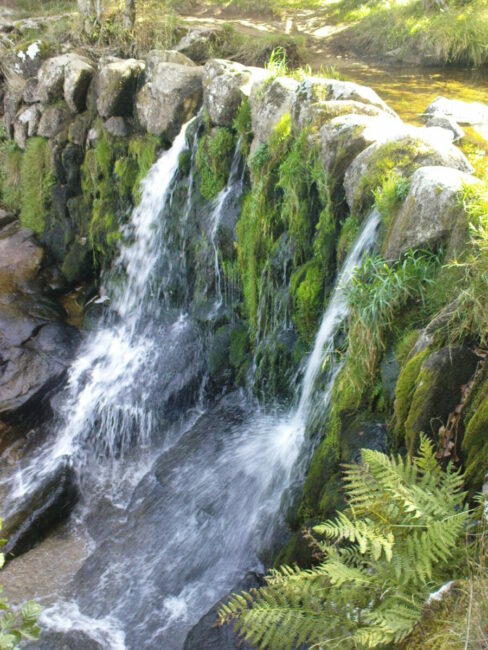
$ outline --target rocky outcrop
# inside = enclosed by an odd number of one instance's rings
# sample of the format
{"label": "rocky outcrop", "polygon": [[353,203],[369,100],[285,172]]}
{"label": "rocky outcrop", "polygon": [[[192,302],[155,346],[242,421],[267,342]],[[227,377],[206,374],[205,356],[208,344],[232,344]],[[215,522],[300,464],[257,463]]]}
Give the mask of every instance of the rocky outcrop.
{"label": "rocky outcrop", "polygon": [[136,107],[138,121],[141,127],[151,134],[160,136],[165,134],[168,139],[172,138],[183,124],[193,115],[195,115],[201,102],[203,68],[178,63],[166,62],[163,57],[157,57],[153,55],[145,76],[145,83],[137,94]]}
{"label": "rocky outcrop", "polygon": [[198,63],[204,63],[211,55],[212,48],[217,38],[216,32],[208,29],[194,29],[189,31],[180,41],[175,48],[176,51],[188,57],[192,60]]}
{"label": "rocky outcrop", "polygon": [[221,60],[211,60],[205,65],[203,79],[204,105],[212,123],[218,126],[231,127],[236,113],[243,99],[249,97],[252,85],[262,79],[266,74],[264,70],[259,68],[249,68],[237,63]]}
{"label": "rocky outcrop", "polygon": [[410,248],[434,248],[446,242],[459,220],[466,222],[466,215],[460,199],[460,193],[464,186],[479,182],[473,177],[463,172],[447,167],[420,167],[412,176],[409,193],[399,212],[395,218],[384,245],[384,256],[390,260],[399,257],[402,253]]}
{"label": "rocky outcrop", "polygon": [[133,112],[134,96],[138,78],[145,68],[144,61],[132,59],[119,59],[114,58],[102,63],[95,78],[96,104],[99,115],[105,119],[115,116],[130,116]]}

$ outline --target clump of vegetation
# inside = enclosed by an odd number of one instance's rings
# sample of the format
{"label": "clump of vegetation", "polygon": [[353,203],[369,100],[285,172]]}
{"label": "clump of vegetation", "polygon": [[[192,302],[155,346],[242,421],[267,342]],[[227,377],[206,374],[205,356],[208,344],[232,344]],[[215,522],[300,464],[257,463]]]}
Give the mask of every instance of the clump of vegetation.
{"label": "clump of vegetation", "polygon": [[359,392],[375,377],[378,362],[385,348],[386,337],[391,330],[396,316],[410,301],[423,301],[426,286],[432,282],[440,265],[440,257],[429,252],[419,253],[408,252],[402,260],[389,265],[379,256],[368,257],[354,275],[347,294],[350,302],[348,364],[350,370],[349,377]]}
{"label": "clump of vegetation", "polygon": [[393,171],[389,173],[382,179],[381,184],[373,190],[375,204],[382,217],[383,223],[387,229],[390,224],[392,219],[400,206],[407,197],[410,187],[410,183],[409,179]]}
{"label": "clump of vegetation", "polygon": [[448,580],[460,576],[462,564],[461,542],[468,514],[464,501],[463,476],[450,466],[444,473],[437,463],[431,443],[423,436],[418,457],[413,460],[390,457],[372,450],[361,450],[361,464],[346,466],[344,474],[349,508],[334,519],[313,528],[322,539],[315,550],[321,554],[321,562],[308,571],[286,566],[270,572],[264,587],[234,597],[220,609],[220,623],[235,621],[237,630],[244,639],[259,648],[285,649],[293,646],[323,644],[332,647],[374,648],[400,643],[411,633],[420,617],[427,597]]}
{"label": "clump of vegetation", "polygon": [[14,143],[2,138],[0,141],[0,198],[2,205],[9,209],[16,211],[19,210],[21,201],[21,172],[22,152]]}
{"label": "clump of vegetation", "polygon": [[221,190],[225,187],[228,179],[231,163],[235,147],[234,136],[230,130],[224,127],[217,127],[202,137],[199,142],[196,159],[197,168],[200,174],[200,191],[203,197],[209,201],[216,197]]}
{"label": "clump of vegetation", "polygon": [[22,157],[21,168],[21,206],[20,219],[23,227],[29,228],[37,234],[43,233],[46,225],[46,220],[51,204],[51,190],[56,181],[51,168],[51,150],[49,142],[43,138],[37,137],[27,140],[25,152]]}

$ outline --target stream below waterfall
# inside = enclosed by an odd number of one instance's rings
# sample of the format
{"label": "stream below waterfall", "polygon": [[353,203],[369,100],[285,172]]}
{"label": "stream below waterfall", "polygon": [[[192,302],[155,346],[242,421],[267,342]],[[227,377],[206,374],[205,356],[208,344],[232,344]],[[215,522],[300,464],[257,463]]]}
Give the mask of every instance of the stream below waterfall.
{"label": "stream below waterfall", "polygon": [[[188,148],[186,124],[168,151],[164,152],[145,178],[140,204],[134,211],[119,258],[104,283],[103,299],[112,305],[109,312],[86,338],[70,371],[67,389],[59,395],[55,431],[30,461],[27,456],[9,485],[12,498],[6,509],[30,491],[62,462],[72,464],[78,476],[82,497],[73,519],[89,539],[88,554],[76,576],[54,594],[42,616],[42,624],[60,632],[80,631],[107,650],[182,649],[190,628],[249,571],[263,571],[263,559],[283,536],[280,502],[287,489],[303,480],[304,460],[311,452],[305,433],[314,401],[327,402],[341,362],[334,360],[334,339],[349,315],[345,287],[364,254],[374,248],[380,217],[372,211],[343,265],[320,326],[292,407],[264,410],[240,390],[211,401],[204,398],[206,378],[205,342],[187,310],[170,307],[165,299],[163,276],[181,273],[179,250],[164,231],[166,215],[172,204],[180,154]],[[210,226],[211,240],[231,203],[237,203],[244,187],[237,147],[228,184],[211,205]],[[211,298],[215,315],[227,298],[222,288],[217,245],[213,239],[216,282]],[[325,382],[317,392],[316,383],[326,357],[331,357]],[[193,183],[190,175],[187,201],[190,206]]]}

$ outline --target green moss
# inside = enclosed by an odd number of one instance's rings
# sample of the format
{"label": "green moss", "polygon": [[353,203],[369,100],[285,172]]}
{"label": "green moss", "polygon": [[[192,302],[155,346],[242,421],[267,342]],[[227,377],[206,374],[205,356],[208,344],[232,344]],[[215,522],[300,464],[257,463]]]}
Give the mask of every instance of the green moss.
{"label": "green moss", "polygon": [[248,368],[251,361],[251,349],[248,329],[243,323],[235,325],[230,334],[229,361],[236,374],[236,379],[238,384],[244,385]]}
{"label": "green moss", "polygon": [[381,215],[386,230],[390,225],[392,220],[408,193],[410,188],[410,181],[395,171],[391,171],[382,179],[381,183],[373,192],[375,204]]}
{"label": "green moss", "polygon": [[430,353],[430,349],[425,349],[417,354],[406,363],[399,376],[395,393],[395,401],[394,405],[395,417],[395,427],[394,431],[395,443],[398,448],[404,445],[406,436],[405,429],[405,425],[409,412],[412,400],[416,387],[421,366]]}
{"label": "green moss", "polygon": [[351,215],[346,218],[346,219],[342,227],[341,233],[337,245],[337,258],[338,264],[341,264],[345,259],[350,249],[356,238],[360,225],[359,219]]}
{"label": "green moss", "polygon": [[249,152],[249,148],[252,136],[251,106],[250,105],[249,99],[245,98],[240,105],[233,123],[233,127],[241,141],[241,151],[245,156]]}
{"label": "green moss", "polygon": [[28,140],[21,164],[21,209],[20,218],[22,226],[30,229],[39,235],[44,231],[47,217],[51,203],[51,189],[55,182],[54,176],[51,167],[51,150],[49,142],[43,138],[37,137]]}
{"label": "green moss", "polygon": [[294,309],[293,316],[295,325],[299,334],[306,343],[312,344],[315,334],[318,322],[323,311],[324,305],[324,269],[313,259],[296,270],[292,277],[291,282],[291,289],[294,300]]}
{"label": "green moss", "polygon": [[235,146],[234,137],[232,133],[229,129],[222,127],[218,127],[202,137],[199,142],[196,159],[197,168],[200,174],[200,191],[203,197],[209,201],[216,197],[219,192],[225,187],[228,179],[232,158]]}
{"label": "green moss", "polygon": [[375,199],[374,192],[383,185],[386,179],[396,177],[398,186],[405,188],[406,184],[398,178],[402,176],[409,177],[432,153],[432,149],[422,141],[413,141],[408,138],[384,144],[377,148],[368,162],[368,172],[362,176],[354,193],[352,213],[361,217],[372,205]]}
{"label": "green moss", "polygon": [[462,448],[466,470],[466,482],[472,491],[481,489],[485,475],[488,470],[488,364],[485,364],[471,391],[464,413],[464,424],[465,432],[462,444]]}
{"label": "green moss", "polygon": [[400,339],[396,343],[394,347],[394,355],[396,360],[400,367],[405,365],[412,350],[419,336],[419,330],[416,329],[412,330],[403,331]]}
{"label": "green moss", "polygon": [[190,150],[185,150],[180,154],[178,162],[179,169],[184,176],[188,176],[190,172],[191,168],[191,160],[192,156]]}

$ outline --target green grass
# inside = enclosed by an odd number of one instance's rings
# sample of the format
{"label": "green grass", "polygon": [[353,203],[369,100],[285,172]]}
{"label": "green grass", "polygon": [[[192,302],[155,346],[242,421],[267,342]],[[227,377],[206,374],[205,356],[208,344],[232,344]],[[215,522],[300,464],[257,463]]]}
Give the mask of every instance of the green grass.
{"label": "green grass", "polygon": [[400,50],[400,58],[416,56],[420,62],[443,65],[450,64],[465,64],[478,67],[488,63],[488,5],[486,0],[477,0],[448,2],[448,10],[426,9],[422,0],[415,0],[405,3],[387,1],[366,3],[359,0],[341,0],[331,12],[331,18],[340,23],[353,24],[350,34],[352,45],[364,52],[377,56],[383,55],[391,51]]}

